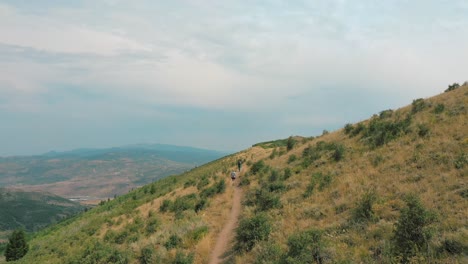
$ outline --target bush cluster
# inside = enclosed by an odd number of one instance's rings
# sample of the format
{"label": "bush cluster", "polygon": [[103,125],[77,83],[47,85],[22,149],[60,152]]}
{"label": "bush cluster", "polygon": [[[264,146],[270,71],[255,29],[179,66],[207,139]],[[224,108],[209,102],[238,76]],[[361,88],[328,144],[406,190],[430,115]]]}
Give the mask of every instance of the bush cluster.
{"label": "bush cluster", "polygon": [[303,195],[304,198],[310,197],[317,186],[319,191],[323,191],[324,189],[330,185],[333,179],[331,175],[329,174],[324,174],[320,172],[313,174],[310,183],[307,185],[305,193]]}
{"label": "bush cluster", "polygon": [[372,119],[369,123],[368,126],[364,131],[363,139],[372,147],[377,147],[382,146],[391,141],[401,136],[410,132],[411,118],[409,115],[405,119],[393,122],[376,118]]}
{"label": "bush cluster", "polygon": [[257,242],[267,240],[271,231],[272,227],[270,222],[268,218],[265,214],[258,214],[250,218],[242,219],[239,224],[238,228],[236,230],[236,239],[235,250],[239,252],[246,252],[251,251]]}
{"label": "bush cluster", "polygon": [[448,87],[445,91],[445,92],[449,92],[454,90],[460,87],[461,86],[457,83],[453,83],[452,85],[448,85]]}

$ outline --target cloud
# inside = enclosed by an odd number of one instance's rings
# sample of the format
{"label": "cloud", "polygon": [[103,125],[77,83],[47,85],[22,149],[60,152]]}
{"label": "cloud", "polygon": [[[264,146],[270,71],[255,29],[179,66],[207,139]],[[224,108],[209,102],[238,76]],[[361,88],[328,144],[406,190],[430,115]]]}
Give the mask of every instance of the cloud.
{"label": "cloud", "polygon": [[32,48],[43,51],[54,53],[63,53],[92,54],[106,56],[110,56],[125,53],[151,51],[150,45],[141,43],[110,32],[104,32],[93,29],[83,25],[76,25],[67,23],[67,21],[60,21],[43,16],[28,14],[22,14],[15,9],[4,5],[0,5],[0,13],[2,17],[2,22],[0,25],[0,43],[15,46]]}

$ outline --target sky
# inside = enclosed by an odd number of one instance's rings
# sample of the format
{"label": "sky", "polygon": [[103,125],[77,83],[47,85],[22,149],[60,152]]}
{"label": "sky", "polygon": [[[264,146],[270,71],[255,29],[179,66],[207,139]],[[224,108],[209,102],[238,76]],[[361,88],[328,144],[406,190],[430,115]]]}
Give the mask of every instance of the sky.
{"label": "sky", "polygon": [[165,1],[159,0],[73,0],[0,0],[0,156],[27,155],[89,147],[100,148],[139,143],[162,143],[228,151],[245,149],[255,143],[296,135],[313,136],[320,135],[324,129],[332,131],[367,118],[385,109],[394,109],[411,103],[413,99],[433,96],[442,92],[450,83],[468,81],[468,1],[464,0],[360,0],[270,1],[198,0]]}

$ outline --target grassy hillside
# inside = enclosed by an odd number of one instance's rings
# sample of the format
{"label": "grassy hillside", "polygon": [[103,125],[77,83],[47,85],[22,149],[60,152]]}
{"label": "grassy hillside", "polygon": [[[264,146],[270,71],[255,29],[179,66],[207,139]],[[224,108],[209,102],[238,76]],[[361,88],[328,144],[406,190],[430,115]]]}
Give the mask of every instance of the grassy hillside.
{"label": "grassy hillside", "polygon": [[[82,211],[85,208],[79,204],[49,193],[33,192],[25,192],[20,190],[0,188],[0,231],[6,231],[18,228],[23,228],[28,232],[36,231],[58,221]],[[3,238],[0,234],[0,238]]]}
{"label": "grassy hillside", "polygon": [[66,152],[51,152],[43,155],[27,157],[14,157],[0,158],[0,184],[4,186],[21,186],[23,190],[40,191],[47,191],[64,197],[101,198],[113,197],[127,192],[131,189],[151,182],[172,174],[178,174],[199,165],[221,157],[222,153],[214,151],[183,147],[156,144],[152,145],[141,144],[118,148],[104,149],[82,149]]}
{"label": "grassy hillside", "polygon": [[[258,144],[251,148],[197,168],[178,176],[171,176],[140,188],[78,216],[40,232],[30,241],[31,249],[21,263],[207,263],[219,232],[227,220],[232,203],[233,188],[242,188],[243,197],[242,212],[235,238],[225,259],[229,263],[467,263],[468,237],[467,177],[468,173],[468,86],[463,86],[432,98],[415,100],[411,105],[395,110],[385,110],[358,124],[347,124],[344,129],[313,138],[296,137]],[[245,159],[244,169],[238,181],[240,187],[233,186],[228,177],[239,159]]]}

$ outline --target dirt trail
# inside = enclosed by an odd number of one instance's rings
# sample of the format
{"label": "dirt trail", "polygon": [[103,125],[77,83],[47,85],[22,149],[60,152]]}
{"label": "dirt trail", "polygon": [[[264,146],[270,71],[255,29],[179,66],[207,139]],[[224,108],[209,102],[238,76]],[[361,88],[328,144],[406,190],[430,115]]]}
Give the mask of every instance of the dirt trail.
{"label": "dirt trail", "polygon": [[234,236],[234,229],[237,227],[239,215],[241,210],[241,200],[242,192],[241,188],[237,186],[238,182],[238,178],[234,186],[233,201],[231,210],[228,221],[224,226],[219,235],[215,244],[215,246],[212,252],[209,264],[217,264],[222,263],[223,259],[223,255],[228,249],[228,245]]}

